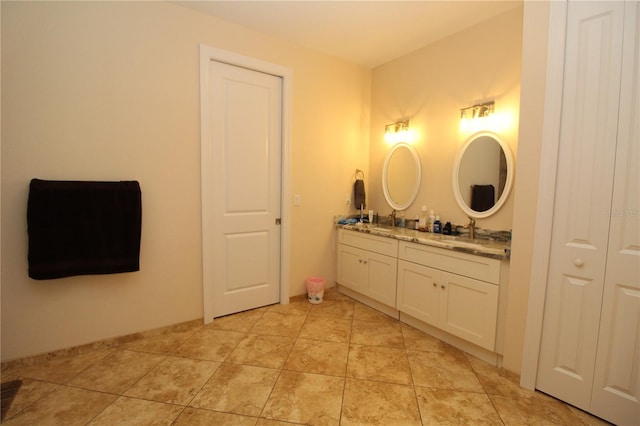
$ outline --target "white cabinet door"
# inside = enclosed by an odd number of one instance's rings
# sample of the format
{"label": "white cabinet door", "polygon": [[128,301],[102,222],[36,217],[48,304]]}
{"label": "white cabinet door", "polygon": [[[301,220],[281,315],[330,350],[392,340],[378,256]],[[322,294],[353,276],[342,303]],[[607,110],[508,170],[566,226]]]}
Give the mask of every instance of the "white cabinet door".
{"label": "white cabinet door", "polygon": [[402,260],[398,260],[397,302],[396,309],[434,326],[438,326],[439,295],[438,278],[440,274],[439,270],[409,262]]}
{"label": "white cabinet door", "polygon": [[398,260],[398,282],[397,309],[405,313],[454,335],[491,351],[495,348],[499,286],[410,262]]}
{"label": "white cabinet door", "polygon": [[606,212],[611,222],[599,337],[595,368],[591,412],[619,424],[640,423],[640,219],[640,95],[640,3],[627,3],[625,11],[623,69],[613,195],[611,209]]}
{"label": "white cabinet door", "polygon": [[440,328],[450,333],[486,349],[493,351],[495,347],[499,288],[495,285],[454,274],[443,272],[439,280],[440,300]]}
{"label": "white cabinet door", "polygon": [[359,292],[364,293],[366,290],[366,283],[365,279],[366,271],[366,267],[363,262],[363,258],[366,252],[360,249],[345,245],[339,244],[338,249],[337,282],[342,285]]}
{"label": "white cabinet door", "polygon": [[338,244],[338,264],[337,279],[338,283],[389,306],[395,306],[396,290],[397,258],[372,252],[343,244]]}
{"label": "white cabinet door", "polygon": [[396,306],[396,286],[397,264],[397,259],[389,256],[368,252],[365,261],[367,276],[367,290],[366,295],[380,302],[392,307]]}

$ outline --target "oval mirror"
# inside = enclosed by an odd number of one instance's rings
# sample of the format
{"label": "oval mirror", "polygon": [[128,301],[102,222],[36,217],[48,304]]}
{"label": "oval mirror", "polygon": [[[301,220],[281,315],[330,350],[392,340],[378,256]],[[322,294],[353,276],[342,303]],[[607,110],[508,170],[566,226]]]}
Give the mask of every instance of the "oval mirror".
{"label": "oval mirror", "polygon": [[385,158],[382,173],[382,183],[384,196],[388,204],[395,210],[404,210],[410,206],[414,201],[418,193],[421,181],[421,169],[420,160],[416,151],[411,145],[404,143],[398,143],[392,147]]}
{"label": "oval mirror", "polygon": [[482,218],[490,216],[497,212],[505,202],[509,194],[513,179],[513,159],[509,146],[496,135],[490,132],[481,132],[473,135],[468,139],[457,154],[453,169],[453,191],[460,208],[469,216],[475,218]]}

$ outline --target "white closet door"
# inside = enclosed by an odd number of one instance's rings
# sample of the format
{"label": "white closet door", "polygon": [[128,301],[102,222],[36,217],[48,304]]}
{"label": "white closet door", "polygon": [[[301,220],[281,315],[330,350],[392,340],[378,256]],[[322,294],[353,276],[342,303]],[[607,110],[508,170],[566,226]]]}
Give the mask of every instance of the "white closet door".
{"label": "white closet door", "polygon": [[588,409],[590,403],[596,354],[609,231],[609,217],[604,213],[611,203],[617,131],[624,9],[623,2],[569,2],[566,41],[566,51],[559,156],[548,281],[536,388],[584,409]]}
{"label": "white closet door", "polygon": [[640,216],[640,33],[640,8],[638,2],[627,2],[625,11],[623,68],[619,120],[619,126],[613,194],[611,209],[600,213],[610,217],[610,233],[601,321],[594,379],[591,412],[618,424],[640,424]]}

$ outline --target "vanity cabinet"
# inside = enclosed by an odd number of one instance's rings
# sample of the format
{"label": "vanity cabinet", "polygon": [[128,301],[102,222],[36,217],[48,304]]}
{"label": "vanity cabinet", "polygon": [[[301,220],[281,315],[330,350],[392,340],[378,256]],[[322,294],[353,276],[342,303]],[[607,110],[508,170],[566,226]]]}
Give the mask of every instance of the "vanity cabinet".
{"label": "vanity cabinet", "polygon": [[491,351],[495,350],[498,313],[500,266],[499,260],[407,242],[399,242],[396,309],[413,317]]}
{"label": "vanity cabinet", "polygon": [[338,233],[337,266],[337,282],[342,285],[386,305],[395,307],[398,241],[394,239],[339,229]]}

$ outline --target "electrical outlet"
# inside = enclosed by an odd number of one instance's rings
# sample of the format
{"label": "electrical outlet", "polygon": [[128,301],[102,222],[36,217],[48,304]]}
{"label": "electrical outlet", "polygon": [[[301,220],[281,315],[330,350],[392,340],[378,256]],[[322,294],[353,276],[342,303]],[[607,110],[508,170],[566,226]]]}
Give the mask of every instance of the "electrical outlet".
{"label": "electrical outlet", "polygon": [[348,193],[346,196],[345,200],[345,204],[348,205],[352,204],[351,203],[351,194]]}
{"label": "electrical outlet", "polygon": [[301,198],[300,194],[295,194],[294,197],[294,205],[298,206],[301,205]]}

